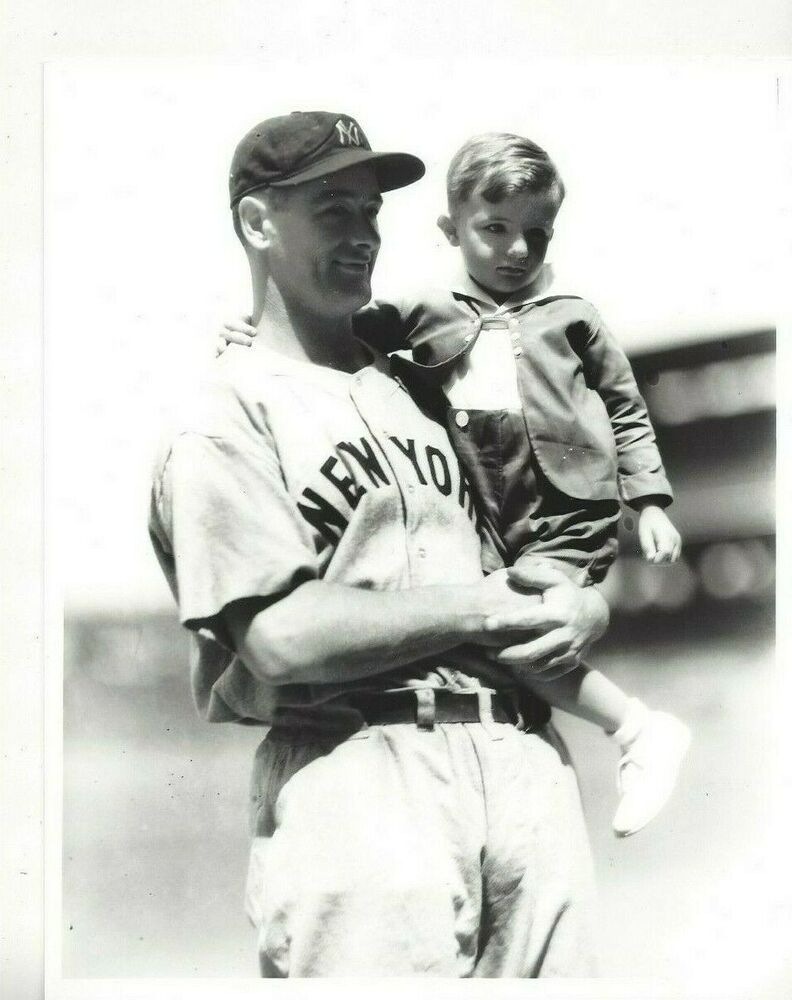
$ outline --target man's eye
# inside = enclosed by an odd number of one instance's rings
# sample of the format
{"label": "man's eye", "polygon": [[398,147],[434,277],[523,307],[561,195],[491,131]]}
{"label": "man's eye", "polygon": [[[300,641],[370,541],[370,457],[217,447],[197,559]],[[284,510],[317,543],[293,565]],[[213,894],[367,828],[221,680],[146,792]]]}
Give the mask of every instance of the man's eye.
{"label": "man's eye", "polygon": [[505,228],[502,224],[498,223],[492,223],[485,226],[485,230],[491,233],[500,234],[505,232]]}
{"label": "man's eye", "polygon": [[327,206],[323,209],[321,215],[332,218],[339,218],[345,216],[348,212],[348,208],[341,204],[332,204]]}

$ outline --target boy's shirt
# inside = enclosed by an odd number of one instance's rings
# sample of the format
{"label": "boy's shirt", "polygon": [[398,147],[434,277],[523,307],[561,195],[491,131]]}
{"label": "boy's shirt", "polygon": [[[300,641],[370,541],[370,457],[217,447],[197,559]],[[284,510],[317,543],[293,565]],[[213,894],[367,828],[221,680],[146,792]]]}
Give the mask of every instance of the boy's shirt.
{"label": "boy's shirt", "polygon": [[[623,499],[629,505],[651,495],[661,504],[671,502],[673,494],[664,469],[648,414],[627,358],[593,306],[578,296],[555,293],[551,268],[547,265],[527,291],[499,305],[465,273],[448,288],[429,288],[419,294],[386,302],[378,300],[355,317],[357,336],[386,352],[409,349],[415,362],[443,387],[452,408],[522,408],[534,453],[546,477],[565,495],[586,500]],[[491,378],[492,391],[482,390]]]}
{"label": "boy's shirt", "polygon": [[515,358],[520,356],[514,352],[521,351],[518,332],[510,324],[510,310],[543,297],[553,283],[554,276],[550,265],[544,265],[542,272],[522,296],[512,297],[500,306],[461,268],[450,285],[455,292],[468,298],[476,303],[486,335],[474,337],[469,350],[451,368],[443,383],[443,391],[450,405],[454,408],[489,410],[522,410]]}

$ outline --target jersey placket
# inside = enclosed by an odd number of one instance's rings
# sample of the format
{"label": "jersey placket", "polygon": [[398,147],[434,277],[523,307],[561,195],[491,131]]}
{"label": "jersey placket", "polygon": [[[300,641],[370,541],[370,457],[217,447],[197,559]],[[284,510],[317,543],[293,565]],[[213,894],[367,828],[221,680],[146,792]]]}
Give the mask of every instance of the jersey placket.
{"label": "jersey placket", "polygon": [[[395,427],[392,412],[385,409],[381,387],[372,385],[372,380],[385,379],[384,375],[372,369],[364,369],[353,377],[350,383],[350,397],[361,418],[368,428],[392,474],[400,496],[402,511],[408,580],[409,586],[421,586],[425,581],[425,569],[427,558],[427,548],[422,539],[420,509],[420,502],[417,497],[418,485],[407,476],[419,474],[413,469],[402,476],[400,470],[406,467],[408,460],[403,454],[399,456],[404,461],[394,462],[396,446],[393,440]],[[398,380],[392,380],[394,403],[400,393],[407,392]]]}

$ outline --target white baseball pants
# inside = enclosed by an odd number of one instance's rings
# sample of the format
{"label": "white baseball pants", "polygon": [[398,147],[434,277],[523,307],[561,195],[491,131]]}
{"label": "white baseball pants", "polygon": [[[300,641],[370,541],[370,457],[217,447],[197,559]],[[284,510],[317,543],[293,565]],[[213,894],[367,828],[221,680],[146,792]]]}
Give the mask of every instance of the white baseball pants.
{"label": "white baseball pants", "polygon": [[259,933],[260,970],[265,977],[390,976],[502,977],[593,976],[591,861],[575,776],[561,741],[550,726],[540,734],[521,732],[507,723],[454,723],[423,730],[412,724],[373,726],[336,745],[282,743],[268,737],[259,748],[252,782],[257,835],[252,845],[246,908]]}

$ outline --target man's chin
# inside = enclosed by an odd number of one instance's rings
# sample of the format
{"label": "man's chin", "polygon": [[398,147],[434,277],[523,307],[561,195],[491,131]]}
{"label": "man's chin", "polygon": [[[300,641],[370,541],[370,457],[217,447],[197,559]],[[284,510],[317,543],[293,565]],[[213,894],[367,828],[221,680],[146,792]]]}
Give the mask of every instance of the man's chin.
{"label": "man's chin", "polygon": [[353,313],[364,307],[371,300],[372,294],[370,280],[361,280],[337,283],[333,299],[340,313]]}

